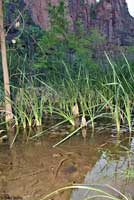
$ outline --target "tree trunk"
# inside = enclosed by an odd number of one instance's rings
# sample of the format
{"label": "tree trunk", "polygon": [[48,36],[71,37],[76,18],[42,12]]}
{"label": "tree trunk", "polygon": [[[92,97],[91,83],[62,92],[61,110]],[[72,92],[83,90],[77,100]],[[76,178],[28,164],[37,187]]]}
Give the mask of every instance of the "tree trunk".
{"label": "tree trunk", "polygon": [[3,23],[3,19],[2,0],[0,0],[0,34],[1,48],[2,64],[3,75],[4,85],[5,101],[5,114],[6,112],[5,118],[6,122],[8,122],[12,120],[13,118],[13,116],[11,104],[10,94],[9,77],[7,64],[6,47],[5,36]]}

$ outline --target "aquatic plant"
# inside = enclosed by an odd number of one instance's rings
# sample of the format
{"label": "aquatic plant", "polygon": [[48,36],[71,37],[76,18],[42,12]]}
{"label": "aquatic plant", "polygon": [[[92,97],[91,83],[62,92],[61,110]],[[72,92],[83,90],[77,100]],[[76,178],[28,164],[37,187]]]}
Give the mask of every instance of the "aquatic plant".
{"label": "aquatic plant", "polygon": [[124,98],[124,117],[126,120],[128,124],[129,134],[130,132],[130,138],[132,133],[133,127],[133,122],[132,124],[133,120],[133,104],[130,99],[128,95],[126,94]]}
{"label": "aquatic plant", "polygon": [[67,113],[67,110],[66,112],[60,109],[54,109],[56,110],[52,113],[54,113],[61,116],[63,118],[67,121],[73,126],[75,126],[75,122],[72,114],[69,109]]}
{"label": "aquatic plant", "polygon": [[[22,126],[23,128],[43,125],[48,115],[52,118],[55,116],[63,121],[70,123],[70,125],[76,126],[76,130],[75,130],[67,136],[68,138],[81,130],[82,126],[80,123],[82,117],[85,117],[88,127],[92,127],[92,134],[95,129],[95,124],[99,119],[106,118],[110,122],[115,124],[119,136],[121,127],[126,127],[129,131],[131,136],[133,129],[133,107],[134,91],[133,87],[134,81],[134,77],[133,72],[126,58],[125,58],[125,66],[118,66],[106,53],[106,59],[108,63],[103,68],[95,66],[94,69],[81,63],[77,67],[70,65],[64,61],[61,62],[62,68],[61,72],[60,70],[55,68],[55,73],[46,73],[36,74],[30,77],[21,71],[19,71],[18,86],[12,85],[12,93],[13,99],[12,103],[15,126]],[[75,117],[79,119],[79,124],[76,125]],[[124,69],[126,73],[122,73]],[[77,117],[75,116],[77,110]]]}
{"label": "aquatic plant", "polygon": [[106,188],[111,189],[111,191],[116,192],[117,195],[116,196],[111,194],[110,193],[105,191],[105,190],[99,188],[99,187],[92,185],[90,186],[86,185],[74,184],[76,185],[66,186],[64,187],[56,190],[53,192],[52,192],[39,200],[46,200],[52,198],[57,195],[58,195],[62,192],[66,191],[67,190],[79,189],[89,191],[93,191],[97,193],[90,196],[88,196],[82,200],[86,200],[98,198],[105,198],[113,200],[122,200],[122,199],[126,200],[130,200],[129,198],[119,191],[113,187],[109,185],[105,185]]}

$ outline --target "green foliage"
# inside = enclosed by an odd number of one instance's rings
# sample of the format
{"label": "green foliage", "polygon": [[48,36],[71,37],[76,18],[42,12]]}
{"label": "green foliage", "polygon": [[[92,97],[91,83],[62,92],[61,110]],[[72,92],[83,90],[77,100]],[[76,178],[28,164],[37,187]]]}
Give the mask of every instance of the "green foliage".
{"label": "green foliage", "polygon": [[96,5],[94,4],[93,3],[90,7],[90,16],[92,19],[96,19],[95,10]]}
{"label": "green foliage", "polygon": [[[11,84],[18,85],[21,75],[20,70],[26,73],[28,73],[33,74],[33,70],[35,74],[36,72],[37,71],[33,69],[32,64],[33,60],[35,56],[36,38],[40,38],[42,36],[43,32],[39,26],[35,25],[32,21],[31,16],[29,16],[27,9],[24,13],[23,10],[23,4],[18,3],[18,1],[14,0],[12,2],[8,1],[4,1],[3,5],[4,11],[4,22],[6,36],[7,44],[7,54],[8,66],[11,77]],[[0,74],[0,80],[2,79],[1,72]]]}
{"label": "green foliage", "polygon": [[48,9],[50,21],[50,26],[52,31],[53,30],[55,33],[60,34],[60,33],[64,35],[64,33],[65,35],[67,30],[68,32],[68,22],[66,18],[66,14],[68,13],[65,12],[65,8],[64,1],[61,0],[58,6],[52,6],[50,2],[48,8]]}
{"label": "green foliage", "polygon": [[[96,64],[92,58],[94,53],[96,50],[97,43],[103,42],[103,38],[98,34],[97,30],[91,30],[88,34],[84,29],[82,24],[79,18],[76,23],[76,32],[70,32],[70,23],[67,17],[66,8],[63,0],[61,0],[59,4],[53,7],[50,3],[48,7],[49,15],[49,30],[43,30],[32,22],[27,11],[23,13],[19,13],[19,5],[16,0],[13,0],[13,8],[16,12],[10,13],[11,17],[10,21],[14,22],[17,16],[20,14],[20,18],[16,21],[19,22],[19,26],[13,25],[11,31],[15,31],[14,38],[11,33],[11,39],[7,41],[8,57],[8,65],[12,80],[12,84],[19,84],[19,80],[21,73],[19,77],[18,70],[20,69],[25,73],[31,74],[40,73],[44,73],[48,75],[56,73],[63,75],[64,71],[63,62],[70,66],[75,76],[75,72],[78,71],[79,65],[82,65],[86,68],[90,68],[91,72],[96,68]],[[5,14],[5,20],[7,17],[7,11],[8,5],[12,3],[7,1],[4,2]],[[14,82],[14,78],[16,78],[15,83]],[[6,25],[6,19],[4,24]]]}
{"label": "green foliage", "polygon": [[85,65],[83,66],[88,67],[92,68],[95,64],[92,58],[94,52],[96,47],[99,42],[103,42],[103,39],[96,30],[93,30],[88,33],[86,33],[80,21],[78,19],[77,23],[77,27],[78,27],[76,32],[71,32],[70,29],[70,24],[66,16],[65,6],[63,1],[61,1],[58,6],[53,6],[49,4],[50,29],[44,31],[44,35],[38,39],[38,45],[36,51],[36,57],[34,66],[41,68],[43,67],[47,68],[47,72],[50,69],[57,70],[57,69],[62,72],[63,66],[63,61],[73,67],[71,68],[73,69],[77,69],[78,65]]}

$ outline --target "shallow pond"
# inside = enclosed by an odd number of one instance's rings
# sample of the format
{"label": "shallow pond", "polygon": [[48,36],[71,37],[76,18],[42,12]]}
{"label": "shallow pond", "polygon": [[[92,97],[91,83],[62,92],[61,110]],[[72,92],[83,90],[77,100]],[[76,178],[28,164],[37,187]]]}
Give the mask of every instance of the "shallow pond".
{"label": "shallow pond", "polygon": [[[96,134],[94,137],[89,137],[85,140],[80,136],[75,136],[59,146],[54,148],[52,146],[63,137],[62,135],[66,130],[66,126],[63,129],[54,131],[55,134],[44,136],[35,141],[26,142],[26,140],[19,142],[17,140],[10,150],[8,143],[4,143],[0,145],[0,199],[14,199],[18,200],[22,199],[29,200],[35,200],[42,199],[47,194],[55,190],[64,186],[75,184],[91,185],[105,190],[113,194],[117,192],[107,190],[107,184],[119,190],[123,193],[128,195],[129,193],[134,199],[134,174],[132,173],[130,179],[128,169],[133,168],[134,166],[134,138],[131,138],[131,142],[127,137],[127,133],[120,138],[115,137],[107,131]],[[92,195],[91,191],[87,191],[80,189],[71,191],[63,192],[49,199],[58,200],[82,200],[88,196]],[[60,136],[58,136],[60,132]]]}

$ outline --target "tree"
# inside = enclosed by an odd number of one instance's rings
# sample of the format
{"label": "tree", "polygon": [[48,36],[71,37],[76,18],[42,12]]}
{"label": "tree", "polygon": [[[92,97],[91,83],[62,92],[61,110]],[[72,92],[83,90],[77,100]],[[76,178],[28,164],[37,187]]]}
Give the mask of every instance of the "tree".
{"label": "tree", "polygon": [[11,104],[10,93],[9,76],[7,64],[6,46],[5,35],[4,31],[3,18],[2,0],[0,0],[0,33],[1,49],[2,65],[3,74],[4,86],[5,102],[5,114],[6,112],[5,118],[6,122],[8,122],[12,120],[13,118],[13,116]]}

